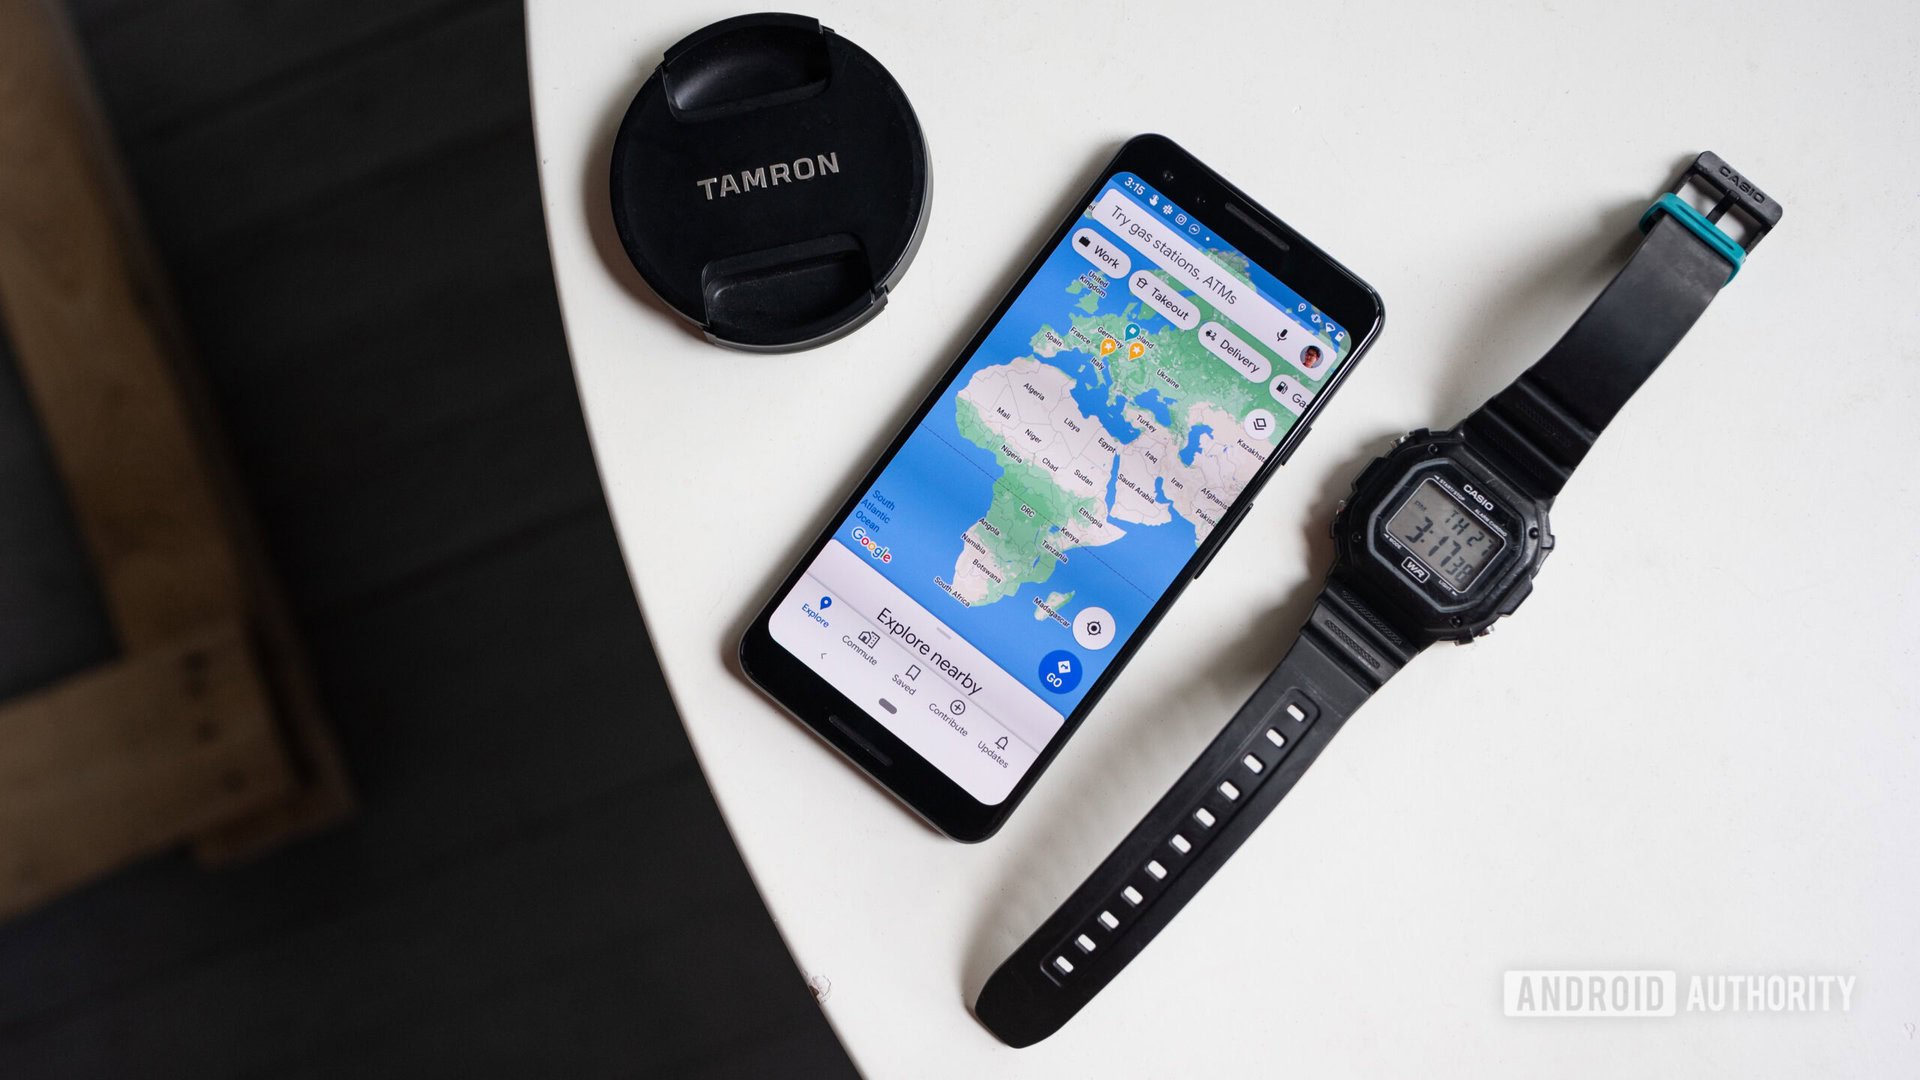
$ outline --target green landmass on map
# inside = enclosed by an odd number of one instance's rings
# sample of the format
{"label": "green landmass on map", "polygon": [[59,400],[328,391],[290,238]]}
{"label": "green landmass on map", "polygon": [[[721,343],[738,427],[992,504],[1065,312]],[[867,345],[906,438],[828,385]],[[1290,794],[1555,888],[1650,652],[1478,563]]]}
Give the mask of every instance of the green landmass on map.
{"label": "green landmass on map", "polygon": [[992,503],[980,519],[992,528],[975,528],[968,532],[983,544],[1002,570],[1012,570],[974,603],[989,603],[1012,594],[1025,584],[1046,582],[1060,561],[1042,545],[1050,541],[1058,551],[1067,546],[1053,523],[1077,521],[1076,512],[1084,508],[1091,513],[1101,509],[1099,500],[1073,496],[1062,488],[1044,467],[1011,459],[1001,449],[1003,440],[985,425],[974,407],[963,400],[957,403],[956,422],[962,437],[993,453],[1003,472],[993,484]]}

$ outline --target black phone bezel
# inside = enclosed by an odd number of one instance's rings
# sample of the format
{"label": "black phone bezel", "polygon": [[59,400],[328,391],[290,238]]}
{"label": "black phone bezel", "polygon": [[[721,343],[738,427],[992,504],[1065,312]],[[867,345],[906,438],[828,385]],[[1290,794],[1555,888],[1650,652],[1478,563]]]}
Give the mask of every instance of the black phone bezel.
{"label": "black phone bezel", "polygon": [[[1261,489],[1310,431],[1314,420],[1358,364],[1383,325],[1384,307],[1372,287],[1168,138],[1145,133],[1124,144],[1049,237],[876,462],[855,485],[823,531],[771,595],[742,638],[738,655],[744,674],[766,694],[944,835],[967,843],[991,837],[1024,798],[1177,599],[1229,537]],[[773,612],[964,367],[1113,176],[1124,171],[1139,175],[1171,200],[1207,220],[1213,233],[1316,305],[1352,335],[1353,347],[1276,449],[1273,456],[1178,575],[1004,801],[984,805],[773,639],[768,624]]]}

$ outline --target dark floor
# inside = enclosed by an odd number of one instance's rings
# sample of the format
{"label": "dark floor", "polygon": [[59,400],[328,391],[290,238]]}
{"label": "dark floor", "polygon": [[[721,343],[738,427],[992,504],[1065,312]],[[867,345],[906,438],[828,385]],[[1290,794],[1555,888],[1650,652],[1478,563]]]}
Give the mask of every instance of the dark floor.
{"label": "dark floor", "polygon": [[[295,1077],[829,1077],[851,1075],[734,853],[662,689],[600,497],[564,351],[537,202],[519,0],[77,0],[73,16],[144,213],[162,255],[273,558],[289,589],[364,805],[354,823],[248,867],[207,875],[177,856],[147,862],[0,929],[0,1078]],[[0,494],[33,500],[31,431],[9,422],[0,433]],[[63,534],[57,520],[28,528],[16,512],[0,539],[12,551],[38,551]]]}

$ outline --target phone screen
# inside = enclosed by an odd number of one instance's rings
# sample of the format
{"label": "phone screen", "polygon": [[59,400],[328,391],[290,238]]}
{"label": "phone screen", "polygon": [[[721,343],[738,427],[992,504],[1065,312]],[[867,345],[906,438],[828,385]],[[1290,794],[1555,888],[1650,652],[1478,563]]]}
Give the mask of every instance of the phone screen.
{"label": "phone screen", "polygon": [[1224,519],[1353,346],[1349,332],[1135,174],[1111,175],[858,502],[769,617],[773,639],[986,806],[1004,801],[1116,655]]}

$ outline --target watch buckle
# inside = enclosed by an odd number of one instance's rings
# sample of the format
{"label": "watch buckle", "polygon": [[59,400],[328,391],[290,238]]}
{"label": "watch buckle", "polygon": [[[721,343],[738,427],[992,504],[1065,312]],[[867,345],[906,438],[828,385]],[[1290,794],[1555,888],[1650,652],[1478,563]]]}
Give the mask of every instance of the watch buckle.
{"label": "watch buckle", "polygon": [[1738,210],[1742,221],[1747,227],[1744,237],[1736,243],[1749,254],[1764,236],[1780,221],[1783,211],[1781,204],[1711,151],[1700,153],[1667,190],[1684,201],[1683,190],[1690,181],[1699,184],[1719,196],[1713,206],[1703,213],[1707,221],[1715,224],[1730,210]]}

